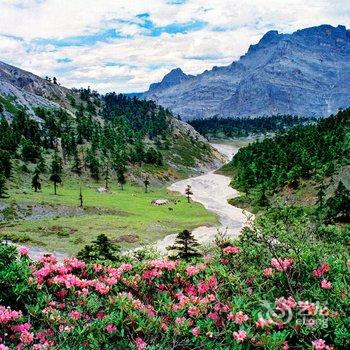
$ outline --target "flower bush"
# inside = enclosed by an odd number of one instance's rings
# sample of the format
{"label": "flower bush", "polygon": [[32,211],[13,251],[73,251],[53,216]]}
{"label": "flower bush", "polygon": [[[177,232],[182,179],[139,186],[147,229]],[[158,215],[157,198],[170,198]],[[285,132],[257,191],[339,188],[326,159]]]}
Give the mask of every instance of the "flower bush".
{"label": "flower bush", "polygon": [[[320,241],[310,241],[310,230],[307,241],[296,241],[302,232],[279,236],[278,242],[271,240],[271,230],[263,224],[257,229],[248,229],[236,243],[211,249],[210,255],[187,262],[178,260],[158,259],[140,261],[126,257],[125,262],[111,265],[100,262],[86,262],[72,258],[59,264],[53,256],[46,256],[35,262],[30,260],[26,254],[16,254],[13,247],[1,246],[0,253],[2,270],[0,276],[1,287],[12,285],[8,293],[1,293],[0,320],[0,349],[138,349],[219,349],[346,349],[349,343],[349,257],[347,251],[333,244],[324,244]],[[227,261],[222,263],[223,255]]]}

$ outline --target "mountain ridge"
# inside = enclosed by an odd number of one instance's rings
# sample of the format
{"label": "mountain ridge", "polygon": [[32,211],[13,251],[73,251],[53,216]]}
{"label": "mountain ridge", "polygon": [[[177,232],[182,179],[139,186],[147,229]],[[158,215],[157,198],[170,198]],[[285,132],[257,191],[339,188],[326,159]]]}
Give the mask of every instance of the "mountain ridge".
{"label": "mountain ridge", "polygon": [[168,108],[186,120],[211,117],[216,115],[220,117],[245,117],[282,114],[294,114],[312,117],[323,117],[336,112],[340,108],[346,108],[350,103],[350,92],[346,85],[350,77],[350,31],[344,26],[321,25],[321,26],[302,29],[290,34],[283,34],[273,30],[265,33],[258,43],[250,46],[246,54],[227,66],[215,67],[196,76],[187,75],[181,71],[181,79],[171,79],[179,69],[172,70],[160,83],[151,84],[150,89],[142,96],[147,99],[152,99]]}
{"label": "mountain ridge", "polygon": [[9,99],[16,105],[24,108],[31,117],[36,118],[36,115],[34,111],[35,107],[54,108],[62,108],[67,109],[68,105],[67,100],[67,94],[72,93],[69,89],[42,78],[30,72],[0,61],[0,95]]}

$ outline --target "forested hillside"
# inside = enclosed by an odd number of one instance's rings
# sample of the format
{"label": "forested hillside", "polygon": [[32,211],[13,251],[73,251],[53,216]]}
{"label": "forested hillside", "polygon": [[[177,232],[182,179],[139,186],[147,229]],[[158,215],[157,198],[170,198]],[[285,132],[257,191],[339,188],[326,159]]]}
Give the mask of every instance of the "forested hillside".
{"label": "forested hillside", "polygon": [[316,118],[309,118],[287,115],[277,115],[277,116],[250,118],[221,118],[215,117],[204,119],[196,119],[189,122],[198,132],[210,139],[223,138],[223,139],[232,138],[248,137],[249,136],[284,131],[296,125],[303,125],[315,122]]}
{"label": "forested hillside", "polygon": [[[128,165],[140,166],[146,164],[166,168],[170,159],[186,172],[199,161],[210,164],[213,159],[212,150],[194,131],[188,130],[175,120],[170,112],[150,101],[143,101],[121,95],[111,94],[101,97],[88,89],[80,89],[80,96],[82,103],[78,104],[72,95],[69,99],[73,107],[74,114],[62,109],[49,109],[38,107],[34,110],[39,120],[35,120],[28,115],[24,109],[18,108],[13,111],[13,117],[10,122],[0,114],[0,143],[2,178],[9,178],[12,171],[11,159],[16,159],[23,163],[22,170],[25,170],[28,164],[36,164],[35,173],[55,175],[61,175],[63,170],[81,175],[87,169],[93,179],[109,178],[114,171],[120,184],[124,184]],[[182,146],[188,142],[191,146],[185,158],[181,159]],[[173,137],[175,131],[177,136]]]}
{"label": "forested hillside", "polygon": [[[231,174],[233,187],[237,188],[243,192],[242,196],[232,200],[232,204],[258,211],[262,209],[266,210],[270,207],[277,207],[286,205],[303,207],[306,212],[322,222],[350,222],[350,108],[311,125],[295,127],[288,131],[278,133],[275,137],[267,138],[262,141],[256,141],[239,151],[228,165],[224,166],[223,171]],[[350,229],[345,227],[345,232]]]}
{"label": "forested hillside", "polygon": [[227,167],[235,170],[234,185],[241,189],[263,188],[273,190],[287,183],[294,183],[303,178],[307,179],[317,175],[328,176],[332,175],[340,166],[349,164],[350,158],[350,108],[321,121],[314,125],[296,127],[289,131],[280,133],[275,138],[267,138],[262,141],[257,141],[240,150]]}

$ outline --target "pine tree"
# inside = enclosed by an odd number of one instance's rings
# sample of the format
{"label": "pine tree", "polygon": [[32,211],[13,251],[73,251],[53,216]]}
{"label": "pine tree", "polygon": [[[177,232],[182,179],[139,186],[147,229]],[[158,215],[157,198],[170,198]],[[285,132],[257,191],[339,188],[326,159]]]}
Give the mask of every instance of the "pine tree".
{"label": "pine tree", "polygon": [[126,179],[125,174],[127,170],[126,165],[126,161],[125,156],[126,155],[118,153],[116,157],[114,163],[114,168],[116,172],[117,178],[117,180],[120,185],[122,190],[123,190],[123,187],[126,182]]}
{"label": "pine tree", "polygon": [[78,258],[87,261],[92,261],[105,260],[114,262],[118,260],[116,254],[120,252],[120,247],[112,242],[106,235],[102,234],[97,236],[96,240],[90,245],[86,245],[77,255]]}
{"label": "pine tree", "polygon": [[103,173],[103,177],[105,181],[105,188],[108,189],[109,187],[109,182],[108,182],[110,179],[109,172],[110,174],[109,166],[108,162],[106,162]]}
{"label": "pine tree", "polygon": [[148,193],[148,187],[150,184],[149,177],[150,176],[146,175],[143,181],[145,188],[145,193]]}
{"label": "pine tree", "polygon": [[197,257],[201,256],[201,255],[197,249],[200,245],[197,240],[196,240],[192,234],[192,233],[187,230],[184,230],[177,235],[174,245],[167,247],[167,250],[172,251],[176,251],[177,253],[173,256],[176,258],[180,259],[189,260],[195,257]]}
{"label": "pine tree", "polygon": [[9,152],[4,150],[0,150],[0,168],[7,179],[8,178],[11,176],[12,165],[11,162],[11,157]]}
{"label": "pine tree", "polygon": [[269,205],[269,201],[267,195],[266,196],[266,191],[265,189],[261,189],[263,190],[259,191],[258,195],[258,199],[257,201],[259,206],[262,207],[267,207]]}
{"label": "pine tree", "polygon": [[46,171],[46,163],[44,158],[41,154],[38,160],[36,170],[37,168],[40,173],[45,173]]}
{"label": "pine tree", "polygon": [[62,172],[63,168],[62,164],[62,160],[57,151],[58,150],[55,150],[51,165],[51,174],[55,174],[60,175]]}
{"label": "pine tree", "polygon": [[83,205],[83,199],[82,188],[80,186],[79,196],[80,206],[82,209]]}
{"label": "pine tree", "polygon": [[124,184],[125,186],[126,180],[125,174],[126,168],[124,167],[118,167],[116,173],[117,171],[117,180],[119,184],[120,185],[122,190],[124,189]]}
{"label": "pine tree", "polygon": [[0,172],[0,198],[6,198],[8,197],[6,185],[6,181],[7,181],[5,176],[4,174]]}
{"label": "pine tree", "polygon": [[32,187],[33,187],[35,192],[38,192],[36,191],[41,190],[40,176],[40,172],[39,172],[38,168],[36,168],[34,174],[33,178],[32,179]]}
{"label": "pine tree", "polygon": [[187,197],[188,203],[190,203],[190,196],[194,194],[193,193],[191,189],[191,186],[189,185],[188,184],[185,190],[185,193]]}
{"label": "pine tree", "polygon": [[20,145],[21,147],[21,155],[23,160],[26,161],[34,162],[37,160],[36,159],[40,158],[40,151],[36,145],[30,140],[22,138]]}
{"label": "pine tree", "polygon": [[74,152],[74,158],[72,171],[74,172],[80,176],[82,173],[82,163],[80,157],[78,153],[78,152],[77,148]]}
{"label": "pine tree", "polygon": [[350,221],[350,191],[345,186],[342,181],[339,181],[337,188],[333,196],[327,200],[325,204],[326,210],[326,218],[329,220],[334,220],[338,218],[346,221]]}
{"label": "pine tree", "polygon": [[50,177],[50,181],[52,181],[54,185],[54,195],[57,195],[57,184],[62,183],[61,177],[57,174],[52,174]]}
{"label": "pine tree", "polygon": [[93,149],[89,149],[87,152],[86,160],[89,166],[91,177],[96,180],[99,180],[100,176],[100,163]]}
{"label": "pine tree", "polygon": [[319,186],[316,188],[318,189],[317,196],[317,203],[321,208],[324,204],[324,198],[326,194],[325,191],[327,187],[324,181],[324,179],[323,178],[320,182]]}

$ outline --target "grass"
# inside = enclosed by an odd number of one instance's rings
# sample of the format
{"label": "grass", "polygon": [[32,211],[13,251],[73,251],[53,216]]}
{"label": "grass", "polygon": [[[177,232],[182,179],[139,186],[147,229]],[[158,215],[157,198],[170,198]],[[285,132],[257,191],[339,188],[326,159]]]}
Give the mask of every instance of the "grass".
{"label": "grass", "polygon": [[[90,243],[98,234],[103,233],[115,240],[123,240],[123,237],[135,237],[140,240],[136,243],[121,242],[122,248],[129,248],[137,245],[150,243],[169,234],[179,232],[184,229],[191,229],[203,225],[211,225],[217,223],[217,219],[214,214],[209,213],[202,205],[195,203],[188,204],[185,198],[180,195],[172,193],[165,188],[152,188],[146,195],[143,188],[138,186],[127,185],[123,191],[116,186],[112,186],[112,194],[97,193],[96,188],[104,184],[94,182],[87,182],[83,187],[83,194],[85,211],[80,215],[76,215],[76,208],[74,212],[74,216],[69,216],[30,220],[13,221],[9,224],[0,228],[0,234],[5,235],[18,241],[28,241],[34,245],[41,245],[51,250],[60,250],[73,254],[77,252],[86,244]],[[27,185],[15,186],[9,191],[10,198],[3,201],[10,203],[26,203],[30,205],[37,204],[48,206],[62,205],[75,208],[79,205],[79,181],[72,179],[67,179],[62,187],[58,187],[58,195],[53,195],[53,184],[43,182],[42,191],[36,193],[28,186],[30,182],[26,181]],[[169,205],[161,206],[152,206],[151,200],[162,198],[170,200]],[[101,208],[105,210],[96,209]]]}
{"label": "grass", "polygon": [[4,107],[7,112],[14,114],[18,111],[18,109],[14,104],[12,99],[11,101],[11,98],[0,95],[0,102]]}
{"label": "grass", "polygon": [[174,144],[171,152],[173,156],[172,161],[177,164],[181,166],[190,167],[195,167],[198,160],[204,160],[209,158],[210,150],[203,142],[193,140],[192,142],[190,138],[179,137]]}

